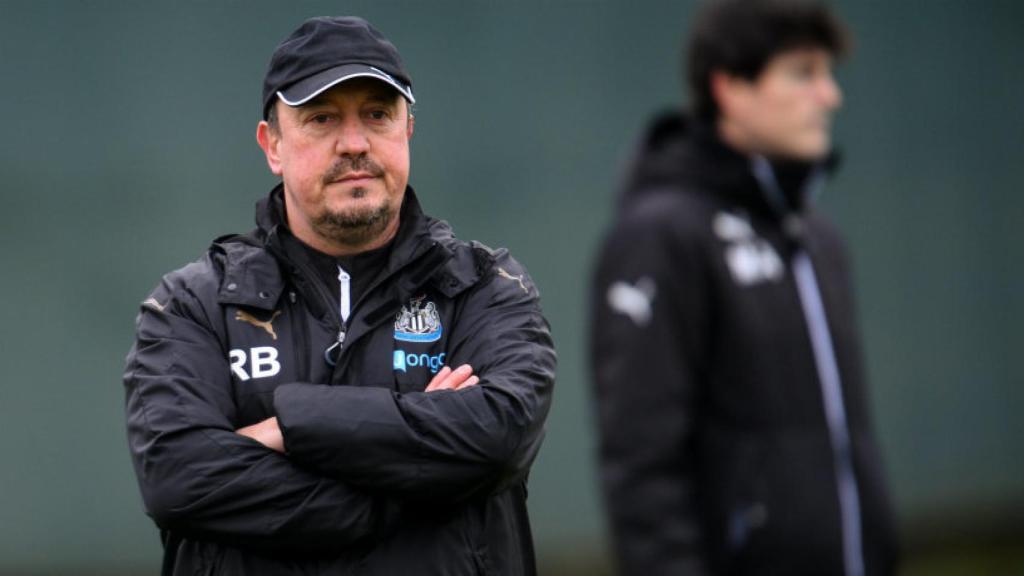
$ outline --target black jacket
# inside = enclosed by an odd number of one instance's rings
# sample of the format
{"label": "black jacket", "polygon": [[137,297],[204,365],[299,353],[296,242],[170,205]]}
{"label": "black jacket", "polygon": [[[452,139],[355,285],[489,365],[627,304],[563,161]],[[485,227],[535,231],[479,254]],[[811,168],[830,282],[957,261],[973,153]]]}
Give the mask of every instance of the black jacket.
{"label": "black jacket", "polygon": [[[167,275],[142,306],[124,378],[129,443],[146,510],[160,528],[165,548],[163,574],[446,574],[533,575],[535,567],[525,499],[527,472],[540,446],[551,398],[556,360],[548,326],[540,310],[537,290],[523,268],[505,252],[454,239],[448,224],[423,215],[411,189],[406,192],[399,231],[383,271],[354,306],[346,324],[340,323],[338,293],[332,294],[282,223],[280,186],[257,206],[257,230],[249,235],[219,238],[202,259]],[[438,367],[470,363],[481,380],[477,386],[457,391],[422,392]],[[274,452],[234,431],[272,416],[278,417],[288,454]]]}
{"label": "black jacket", "polygon": [[647,133],[621,200],[620,211],[599,257],[592,300],[590,347],[599,418],[601,475],[618,559],[624,575],[697,574],[856,574],[860,565],[871,575],[892,573],[894,560],[893,529],[878,448],[871,431],[846,250],[835,230],[809,203],[823,173],[820,167],[774,164],[741,156],[722,145],[711,129],[674,114],[659,119]]}

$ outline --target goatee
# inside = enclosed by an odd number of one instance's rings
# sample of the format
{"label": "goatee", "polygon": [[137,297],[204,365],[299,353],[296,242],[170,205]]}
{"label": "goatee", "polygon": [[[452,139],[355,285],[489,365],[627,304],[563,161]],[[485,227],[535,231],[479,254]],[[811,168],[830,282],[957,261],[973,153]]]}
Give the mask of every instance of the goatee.
{"label": "goatee", "polygon": [[364,245],[379,237],[388,227],[394,216],[389,202],[385,201],[378,206],[339,212],[325,211],[313,219],[311,223],[314,230],[322,237],[336,244],[356,247]]}

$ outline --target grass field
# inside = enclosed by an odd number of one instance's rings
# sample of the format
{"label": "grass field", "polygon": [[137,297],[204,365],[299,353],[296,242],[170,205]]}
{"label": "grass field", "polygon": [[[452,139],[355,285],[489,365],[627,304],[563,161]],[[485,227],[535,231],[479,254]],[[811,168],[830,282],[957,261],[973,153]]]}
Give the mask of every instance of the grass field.
{"label": "grass field", "polygon": [[[1024,576],[1024,540],[1015,543],[979,544],[912,551],[905,553],[898,576]],[[585,560],[586,555],[577,553],[571,556],[547,557],[540,560],[539,573],[543,576],[614,576],[614,572],[604,558],[597,559],[598,554],[589,555],[593,560]]]}

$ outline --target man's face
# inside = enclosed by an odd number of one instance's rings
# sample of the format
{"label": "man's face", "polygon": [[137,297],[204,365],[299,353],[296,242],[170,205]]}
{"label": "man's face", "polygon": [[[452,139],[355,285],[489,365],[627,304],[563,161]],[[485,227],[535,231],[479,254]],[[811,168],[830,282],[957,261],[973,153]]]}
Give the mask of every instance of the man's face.
{"label": "man's face", "polygon": [[265,122],[260,123],[257,138],[266,155],[271,171],[283,178],[289,225],[297,237],[328,253],[343,253],[348,248],[373,247],[375,239],[383,235],[389,238],[394,231],[409,175],[409,143],[413,130],[413,121],[404,99],[390,86],[371,78],[360,78],[341,83],[302,106],[292,107],[279,101],[275,103],[278,118],[276,130]]}
{"label": "man's face", "polygon": [[724,76],[719,78],[716,87],[720,106],[723,129],[732,130],[744,151],[789,159],[812,161],[826,156],[831,146],[831,115],[841,104],[842,96],[833,76],[833,59],[828,51],[818,48],[803,48],[782,52],[769,61],[759,76],[752,81],[740,78]]}

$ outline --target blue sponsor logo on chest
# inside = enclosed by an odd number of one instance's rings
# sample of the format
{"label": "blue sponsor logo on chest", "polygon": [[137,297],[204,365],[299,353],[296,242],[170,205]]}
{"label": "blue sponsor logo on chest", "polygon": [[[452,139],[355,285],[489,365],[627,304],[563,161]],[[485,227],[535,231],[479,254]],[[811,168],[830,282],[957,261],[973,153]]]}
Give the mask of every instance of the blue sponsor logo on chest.
{"label": "blue sponsor logo on chest", "polygon": [[406,372],[410,368],[425,368],[429,369],[431,373],[437,373],[444,364],[445,353],[434,354],[420,353],[412,353],[401,350],[395,350],[393,354],[393,367],[394,371]]}

